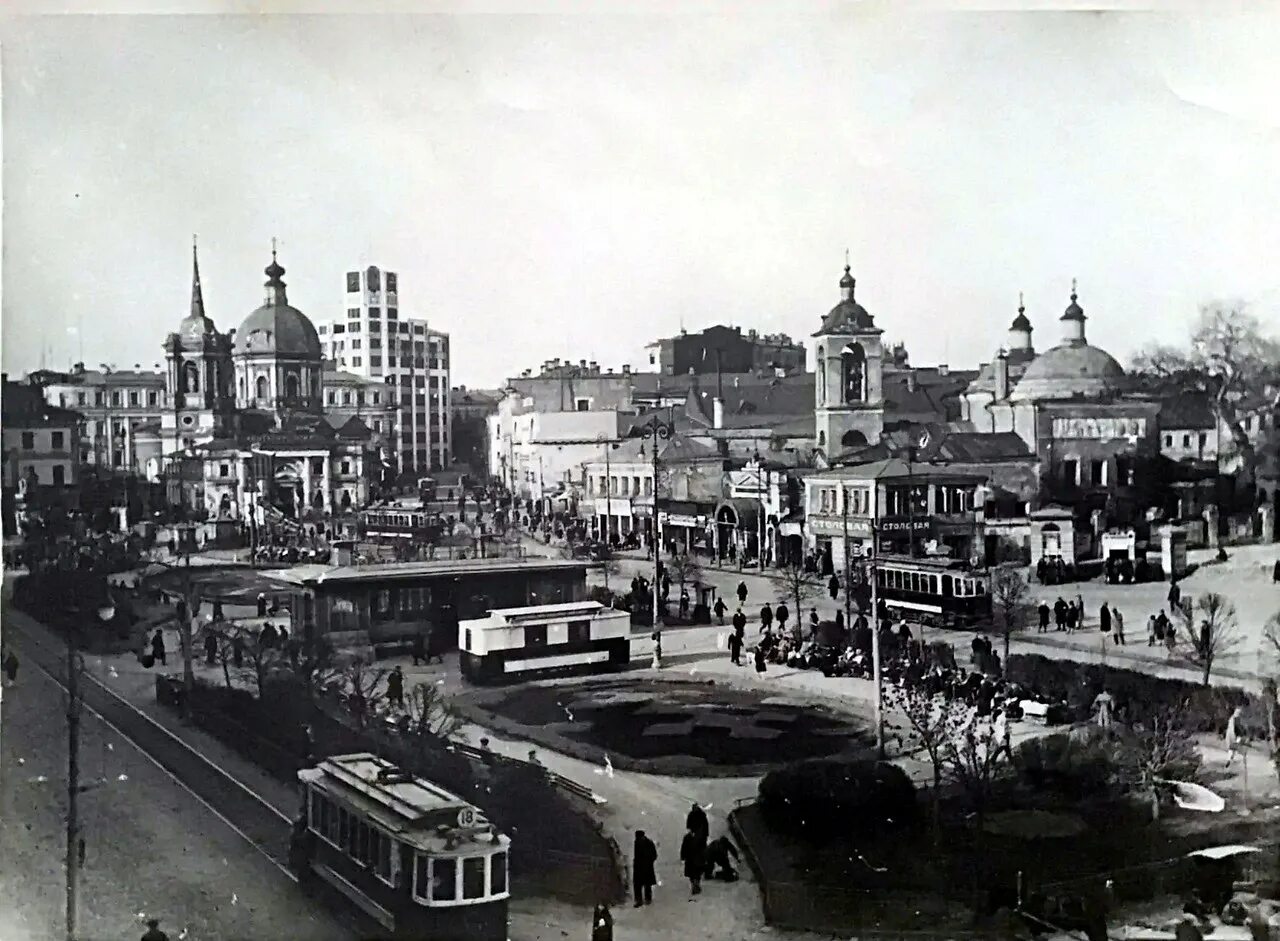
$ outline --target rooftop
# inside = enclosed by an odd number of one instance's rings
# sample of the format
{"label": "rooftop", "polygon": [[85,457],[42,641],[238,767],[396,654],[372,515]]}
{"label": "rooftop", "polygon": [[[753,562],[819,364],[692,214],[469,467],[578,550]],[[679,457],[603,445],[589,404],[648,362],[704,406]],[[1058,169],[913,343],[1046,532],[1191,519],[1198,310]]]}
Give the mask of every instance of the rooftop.
{"label": "rooftop", "polygon": [[925,463],[909,462],[895,456],[858,465],[835,467],[813,475],[809,479],[882,480],[927,480],[931,479],[968,480],[976,483],[985,480],[984,475],[952,471],[948,468]]}
{"label": "rooftop", "polygon": [[562,571],[585,570],[591,563],[583,561],[542,558],[497,558],[493,559],[442,560],[350,566],[340,566],[311,564],[295,566],[288,569],[262,572],[269,578],[297,585],[313,585],[349,582],[425,579],[467,575],[513,573],[532,571]]}

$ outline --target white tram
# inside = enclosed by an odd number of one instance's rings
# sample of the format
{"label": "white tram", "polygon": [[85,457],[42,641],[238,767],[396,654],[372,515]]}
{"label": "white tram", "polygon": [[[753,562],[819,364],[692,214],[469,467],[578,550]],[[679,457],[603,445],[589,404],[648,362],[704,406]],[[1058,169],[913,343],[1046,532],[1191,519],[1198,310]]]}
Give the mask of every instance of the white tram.
{"label": "white tram", "polygon": [[509,839],[497,831],[474,805],[373,755],[362,753],[325,758],[315,767],[297,772],[305,794],[304,820],[296,826],[291,858],[300,877],[318,877],[381,925],[384,938],[441,941],[506,941],[510,886],[508,870]]}
{"label": "white tram", "polygon": [[460,670],[466,679],[479,683],[552,672],[584,671],[589,672],[626,668],[630,662],[630,612],[614,610],[594,601],[576,602],[491,610],[487,617],[459,621]]}

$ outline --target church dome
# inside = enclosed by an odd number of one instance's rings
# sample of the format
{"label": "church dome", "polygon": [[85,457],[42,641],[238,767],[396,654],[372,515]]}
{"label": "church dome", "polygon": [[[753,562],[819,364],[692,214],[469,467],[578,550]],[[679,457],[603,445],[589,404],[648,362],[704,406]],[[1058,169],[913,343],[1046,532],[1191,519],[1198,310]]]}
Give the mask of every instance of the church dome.
{"label": "church dome", "polygon": [[1125,373],[1123,368],[1107,351],[1081,342],[1067,342],[1054,347],[1035,357],[1027,367],[1011,396],[1012,399],[1025,401],[1075,397],[1080,396],[1091,397],[1105,395],[1118,390],[1124,383]]}
{"label": "church dome", "polygon": [[273,250],[272,263],[264,270],[268,277],[266,302],[247,317],[236,331],[233,350],[233,354],[264,354],[321,360],[322,350],[316,329],[305,314],[288,304],[282,277],[286,270],[277,263]]}
{"label": "church dome", "polygon": [[846,264],[844,274],[839,283],[842,299],[823,319],[820,331],[815,336],[826,334],[847,334],[876,330],[872,315],[854,299],[855,280],[852,276],[850,267]]}

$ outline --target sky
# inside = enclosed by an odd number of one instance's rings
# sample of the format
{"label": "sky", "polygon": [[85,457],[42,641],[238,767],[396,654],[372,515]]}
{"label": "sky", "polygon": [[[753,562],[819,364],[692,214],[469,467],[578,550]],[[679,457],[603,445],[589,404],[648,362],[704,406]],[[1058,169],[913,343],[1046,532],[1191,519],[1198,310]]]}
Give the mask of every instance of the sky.
{"label": "sky", "polygon": [[485,388],[554,357],[647,367],[646,342],[719,322],[807,338],[834,303],[847,249],[861,301],[891,341],[905,341],[913,363],[976,366],[998,348],[1023,292],[1039,349],[1055,344],[1074,277],[1092,341],[1123,360],[1145,343],[1182,341],[1200,303],[1238,298],[1280,333],[1280,14],[968,13],[811,5],[808,15],[760,4],[726,10],[648,3],[646,12],[593,15],[109,16],[11,17],[0,23],[3,94],[3,366],[11,374],[78,361],[126,368],[163,362],[162,341],[189,309],[191,236],[198,233],[205,308],[221,330],[235,327],[261,302],[272,237],[277,238],[291,302],[316,320],[341,315],[345,271],[372,264],[400,273],[400,310],[452,335],[453,383]]}

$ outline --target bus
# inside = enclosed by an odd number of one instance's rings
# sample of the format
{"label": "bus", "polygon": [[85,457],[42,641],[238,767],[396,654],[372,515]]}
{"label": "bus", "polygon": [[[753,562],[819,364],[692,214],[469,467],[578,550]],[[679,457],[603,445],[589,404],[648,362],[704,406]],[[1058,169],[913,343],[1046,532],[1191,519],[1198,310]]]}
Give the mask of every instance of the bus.
{"label": "bus", "polygon": [[490,610],[486,617],[459,621],[460,670],[465,679],[474,683],[499,682],[511,679],[566,672],[602,672],[626,668],[630,662],[631,613],[608,608],[596,601],[584,601]]}
{"label": "bus", "polygon": [[370,753],[331,756],[297,774],[305,796],[303,815],[296,823],[289,859],[302,882],[318,879],[382,927],[378,937],[392,941],[429,938],[433,941],[507,941],[509,886],[508,862],[510,841],[471,803]]}
{"label": "bus", "polygon": [[880,556],[875,562],[877,594],[889,610],[909,619],[940,627],[962,628],[990,620],[992,612],[989,574],[983,571],[975,571],[965,562],[952,559],[924,559]]}

